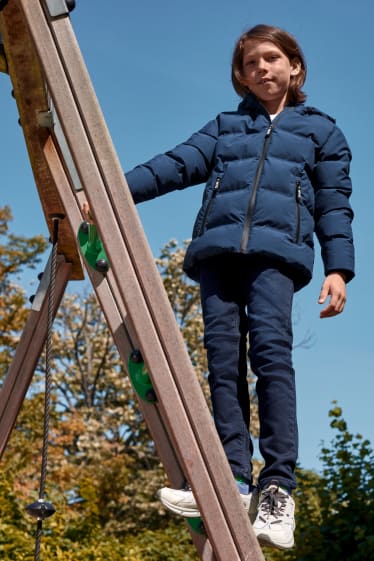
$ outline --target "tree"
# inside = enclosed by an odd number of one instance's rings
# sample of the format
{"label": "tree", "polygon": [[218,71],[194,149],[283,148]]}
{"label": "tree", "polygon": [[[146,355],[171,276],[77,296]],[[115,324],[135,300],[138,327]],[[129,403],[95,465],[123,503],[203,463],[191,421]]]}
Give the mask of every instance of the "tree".
{"label": "tree", "polygon": [[321,558],[332,561],[344,558],[348,561],[358,561],[374,559],[374,454],[369,441],[360,434],[353,435],[348,429],[346,421],[342,418],[342,410],[335,402],[333,407],[328,414],[332,417],[331,427],[337,432],[330,448],[323,446],[321,456],[324,466],[322,482],[323,488],[321,495],[321,513],[322,517],[321,534]]}
{"label": "tree", "polygon": [[296,530],[295,534],[296,546],[292,551],[278,552],[265,549],[265,557],[267,561],[351,561],[368,561],[374,559],[374,455],[369,441],[363,438],[361,434],[354,435],[348,431],[347,423],[343,418],[341,409],[335,402],[328,415],[332,418],[331,427],[337,432],[329,446],[323,446],[321,452],[323,465],[322,476],[301,469],[298,474],[299,486],[295,493],[296,509]]}
{"label": "tree", "polygon": [[9,232],[9,223],[12,219],[12,214],[8,206],[0,208],[0,380],[7,371],[11,361],[11,357],[17,344],[28,313],[24,291],[15,282],[17,276],[26,266],[32,270],[40,261],[47,244],[45,238],[39,235],[29,238],[15,235]]}

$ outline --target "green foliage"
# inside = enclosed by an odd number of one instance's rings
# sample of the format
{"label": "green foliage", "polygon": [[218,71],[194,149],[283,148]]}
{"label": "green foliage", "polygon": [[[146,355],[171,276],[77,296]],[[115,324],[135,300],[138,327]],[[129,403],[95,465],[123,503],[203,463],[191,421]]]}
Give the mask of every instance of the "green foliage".
{"label": "green foliage", "polygon": [[[82,539],[78,540],[64,537],[64,524],[61,516],[52,524],[46,521],[45,526],[50,528],[50,532],[45,532],[41,546],[41,559],[53,559],[60,561],[195,561],[199,559],[191,543],[190,537],[185,525],[172,523],[164,530],[149,530],[141,531],[135,535],[125,533],[118,538],[109,535],[98,527],[92,528],[92,532]],[[0,544],[0,550],[1,558],[7,561],[33,561],[33,535],[24,533],[9,525],[8,530],[8,543],[4,544],[2,538]],[[0,523],[0,539],[4,525]]]}
{"label": "green foliage", "polygon": [[321,453],[323,468],[322,476],[309,472],[299,471],[298,476],[299,486],[295,493],[296,511],[296,547],[290,551],[280,552],[265,550],[266,561],[370,561],[374,559],[374,454],[369,442],[359,434],[354,435],[349,432],[340,407],[335,404],[328,414],[332,418],[331,427],[337,432],[329,446],[323,446]]}
{"label": "green foliage", "polygon": [[27,238],[15,235],[9,232],[9,222],[13,219],[9,207],[1,207],[0,212],[0,381],[10,364],[12,354],[19,340],[20,333],[26,320],[28,313],[25,303],[25,294],[15,281],[18,274],[22,271],[24,267],[33,268],[40,262],[40,257],[46,248],[47,242],[42,236]]}
{"label": "green foliage", "polygon": [[321,551],[329,550],[329,560],[338,560],[343,558],[348,561],[358,561],[374,559],[374,455],[369,441],[365,439],[359,434],[354,435],[349,432],[340,407],[335,405],[328,414],[332,417],[331,426],[337,432],[331,448],[323,447],[321,456],[324,466],[323,476],[324,488],[321,494],[321,510],[322,514],[321,537]]}

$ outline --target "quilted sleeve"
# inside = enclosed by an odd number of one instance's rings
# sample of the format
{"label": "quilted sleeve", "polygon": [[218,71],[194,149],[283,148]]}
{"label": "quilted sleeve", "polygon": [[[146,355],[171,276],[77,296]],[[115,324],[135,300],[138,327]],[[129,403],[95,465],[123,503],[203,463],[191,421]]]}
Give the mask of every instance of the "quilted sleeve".
{"label": "quilted sleeve", "polygon": [[218,120],[213,120],[200,130],[194,134],[186,141],[166,153],[158,155],[147,162],[137,166],[132,170],[125,173],[127,181],[135,203],[146,201],[173,191],[206,182],[210,174],[218,133]]}
{"label": "quilted sleeve", "polygon": [[353,217],[353,213],[349,200],[352,190],[351,181],[349,173],[350,169],[351,153],[345,137],[339,128],[334,125],[330,133],[320,149],[314,175],[315,199],[315,231],[321,246],[321,252],[326,275],[336,270],[344,272],[348,282],[354,275],[354,250],[351,224]]}

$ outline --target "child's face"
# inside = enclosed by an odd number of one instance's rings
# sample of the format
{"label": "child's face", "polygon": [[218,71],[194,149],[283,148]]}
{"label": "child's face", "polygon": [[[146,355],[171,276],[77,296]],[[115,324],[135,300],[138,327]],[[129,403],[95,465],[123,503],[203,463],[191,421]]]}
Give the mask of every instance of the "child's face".
{"label": "child's face", "polygon": [[243,53],[242,83],[252,92],[271,114],[277,113],[283,109],[286,104],[291,77],[297,75],[300,70],[300,63],[296,62],[292,63],[286,55],[273,43],[269,41],[254,40],[250,39],[244,44]]}

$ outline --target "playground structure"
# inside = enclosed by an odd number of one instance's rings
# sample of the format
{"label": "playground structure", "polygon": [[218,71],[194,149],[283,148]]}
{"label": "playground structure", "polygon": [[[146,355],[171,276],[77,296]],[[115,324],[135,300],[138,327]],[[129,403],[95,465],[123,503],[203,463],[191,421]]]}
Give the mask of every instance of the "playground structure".
{"label": "playground structure", "polygon": [[[148,245],[72,28],[69,12],[72,3],[64,0],[10,0],[0,2],[0,28],[4,51],[0,69],[9,73],[37,189],[52,240],[58,223],[58,252],[53,275],[54,287],[53,315],[57,310],[69,281],[83,279],[86,272],[96,293],[124,365],[138,393],[139,406],[172,486],[181,487],[187,480],[195,493],[205,531],[190,526],[191,536],[202,561],[260,561],[264,559],[243,507],[226,458]],[[0,394],[0,456],[6,446],[48,335],[48,296],[52,267],[49,261],[42,278],[20,341]],[[86,254],[96,245],[97,231],[88,225],[82,227],[82,204],[88,201],[105,252]]]}

